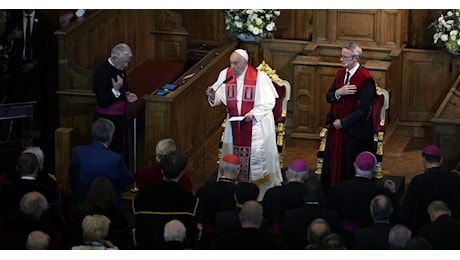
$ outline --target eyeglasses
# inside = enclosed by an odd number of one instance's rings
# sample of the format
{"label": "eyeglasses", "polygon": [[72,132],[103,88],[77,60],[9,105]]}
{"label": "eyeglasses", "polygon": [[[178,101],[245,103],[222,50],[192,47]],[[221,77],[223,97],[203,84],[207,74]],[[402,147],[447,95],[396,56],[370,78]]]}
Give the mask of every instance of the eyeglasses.
{"label": "eyeglasses", "polygon": [[346,56],[342,55],[341,54],[340,58],[346,60],[344,59],[348,59],[354,57],[355,55]]}

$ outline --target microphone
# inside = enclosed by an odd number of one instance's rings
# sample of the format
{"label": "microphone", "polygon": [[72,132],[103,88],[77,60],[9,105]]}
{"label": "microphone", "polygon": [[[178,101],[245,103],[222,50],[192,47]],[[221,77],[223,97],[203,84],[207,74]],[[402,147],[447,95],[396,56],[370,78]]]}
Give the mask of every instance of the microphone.
{"label": "microphone", "polygon": [[224,84],[228,82],[233,79],[233,76],[230,76],[227,78],[220,84],[218,86],[215,90],[216,91]]}

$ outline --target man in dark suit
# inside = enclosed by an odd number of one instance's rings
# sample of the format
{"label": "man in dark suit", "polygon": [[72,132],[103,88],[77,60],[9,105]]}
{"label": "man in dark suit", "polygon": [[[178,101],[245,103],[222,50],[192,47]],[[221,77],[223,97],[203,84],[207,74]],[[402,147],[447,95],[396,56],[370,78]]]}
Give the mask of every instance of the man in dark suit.
{"label": "man in dark suit", "polygon": [[214,241],[211,249],[230,250],[242,250],[246,249],[251,250],[278,250],[287,249],[287,245],[269,234],[260,230],[263,220],[263,207],[256,201],[252,200],[244,203],[241,209],[239,216],[241,224],[241,231],[230,233]]}
{"label": "man in dark suit", "polygon": [[138,249],[160,249],[165,247],[165,242],[163,234],[165,224],[171,220],[176,219],[182,222],[186,228],[186,238],[184,242],[185,247],[190,248],[195,248],[198,240],[200,231],[197,227],[196,214],[196,209],[198,206],[198,200],[190,191],[186,191],[177,183],[187,165],[188,159],[183,152],[176,150],[168,153],[161,158],[160,165],[164,175],[164,179],[159,183],[151,187],[140,190],[138,194],[134,199],[132,205],[132,209],[135,216],[135,221],[134,238]]}
{"label": "man in dark suit", "polygon": [[122,193],[132,182],[133,178],[122,157],[122,155],[113,151],[108,148],[112,140],[115,129],[114,125],[110,120],[103,118],[99,118],[92,123],[91,133],[93,141],[90,145],[81,145],[77,146],[72,149],[72,154],[69,166],[69,183],[74,195],[74,202],[78,203],[82,202],[88,192],[93,180],[100,176],[107,177],[112,183],[115,193],[118,209],[124,213],[124,206],[122,198]]}
{"label": "man in dark suit", "polygon": [[[258,186],[251,182],[241,182],[237,184],[234,195],[234,199],[236,202],[236,206],[232,210],[216,212],[216,215],[214,221],[215,234],[214,238],[220,237],[229,233],[241,230],[241,225],[239,217],[240,212],[243,205],[246,201],[253,200],[257,200],[260,191]],[[266,223],[262,223],[262,229],[267,230]]]}
{"label": "man in dark suit", "polygon": [[214,235],[214,220],[216,212],[232,210],[236,205],[234,197],[236,186],[235,182],[240,171],[240,162],[239,157],[233,154],[226,154],[222,159],[219,165],[219,178],[217,182],[209,183],[199,188],[196,195],[200,202],[197,211],[197,219],[203,226],[203,234],[201,242],[204,248],[209,248]]}
{"label": "man in dark suit", "polygon": [[49,69],[51,52],[53,45],[53,36],[49,22],[47,18],[36,10],[27,9],[14,12],[0,37],[0,40],[3,45],[12,46],[9,55],[8,67],[9,81],[6,93],[8,97],[7,102],[16,102],[37,101],[37,122],[40,130],[41,146],[45,145],[50,134],[55,129],[50,129],[48,107],[49,99],[52,90],[48,87],[47,80]]}
{"label": "man in dark suit", "polygon": [[456,174],[446,171],[441,168],[443,157],[440,149],[435,145],[431,144],[426,146],[422,152],[422,160],[425,171],[424,173],[414,176],[410,182],[401,205],[401,209],[399,215],[398,222],[403,224],[412,230],[417,231],[421,226],[430,222],[429,216],[426,212],[429,204],[434,200],[441,200],[446,202],[451,210],[454,217],[460,217],[460,177]]}
{"label": "man in dark suit", "polygon": [[22,153],[19,157],[17,163],[17,169],[21,176],[21,178],[5,186],[1,193],[0,199],[1,201],[0,206],[12,209],[19,209],[19,203],[24,194],[34,191],[41,193],[47,200],[50,205],[59,205],[61,202],[61,195],[60,190],[52,188],[38,181],[37,178],[39,166],[37,158],[33,153]]}
{"label": "man in dark suit", "polygon": [[359,154],[356,158],[354,163],[355,171],[355,178],[349,179],[338,183],[329,190],[324,199],[324,207],[337,210],[340,218],[342,232],[347,248],[351,248],[353,232],[357,229],[363,227],[368,226],[373,224],[369,208],[372,199],[379,194],[383,194],[391,198],[393,207],[393,218],[398,210],[399,203],[396,194],[396,185],[391,179],[384,182],[385,187],[373,182],[373,178],[377,161],[375,155],[370,152],[366,151]]}
{"label": "man in dark suit", "polygon": [[307,164],[302,160],[293,160],[286,171],[287,184],[280,186],[276,186],[269,189],[266,192],[261,203],[264,210],[264,218],[269,222],[270,228],[270,232],[277,237],[279,234],[279,221],[286,210],[296,208],[302,205],[304,202],[302,191],[303,182],[307,178],[308,170]]}
{"label": "man in dark suit", "polygon": [[391,228],[390,219],[393,212],[393,208],[391,200],[386,196],[381,194],[374,197],[371,202],[370,207],[370,211],[374,224],[370,226],[365,227],[358,229],[354,232],[354,241],[352,249],[373,250],[385,250],[389,249],[388,240],[388,235]]}
{"label": "man in dark suit", "polygon": [[460,219],[451,216],[451,211],[448,206],[444,201],[435,200],[429,204],[427,211],[430,217],[431,222],[424,225],[418,230],[417,235],[425,238],[432,244],[432,249],[445,250],[460,250]]}
{"label": "man in dark suit", "polygon": [[332,209],[326,209],[321,206],[320,203],[322,199],[322,190],[321,183],[318,177],[314,176],[310,176],[305,182],[302,188],[303,198],[303,204],[299,207],[292,209],[286,211],[280,220],[280,239],[287,243],[290,249],[298,250],[305,249],[305,247],[309,242],[306,236],[309,224],[316,218],[321,218],[328,222],[332,232],[339,232],[339,220],[337,211]]}

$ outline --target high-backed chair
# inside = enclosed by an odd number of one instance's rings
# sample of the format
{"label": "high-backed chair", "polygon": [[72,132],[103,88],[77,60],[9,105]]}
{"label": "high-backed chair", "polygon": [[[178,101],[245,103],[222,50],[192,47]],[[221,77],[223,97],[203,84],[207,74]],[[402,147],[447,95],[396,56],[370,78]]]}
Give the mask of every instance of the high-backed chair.
{"label": "high-backed chair", "polygon": [[[280,78],[276,73],[276,70],[273,70],[269,65],[262,61],[262,63],[256,67],[258,70],[266,73],[272,81],[277,91],[279,97],[276,99],[276,103],[273,109],[274,118],[276,126],[276,141],[278,150],[280,166],[282,170],[284,167],[285,143],[285,129],[287,114],[288,101],[290,100],[291,86],[289,82]],[[218,164],[222,158],[222,147],[225,130],[226,122],[225,118],[221,126],[223,130],[219,147]]]}
{"label": "high-backed chair", "polygon": [[[383,169],[382,162],[383,156],[384,136],[386,124],[386,111],[389,107],[389,92],[385,89],[381,88],[376,85],[376,98],[373,105],[373,110],[374,140],[374,153],[376,154],[377,162],[374,178],[379,179],[383,179]],[[323,127],[320,133],[320,143],[319,148],[317,154],[317,163],[315,171],[316,174],[321,175],[323,166],[324,153],[326,146],[326,141],[328,130],[326,127]]]}

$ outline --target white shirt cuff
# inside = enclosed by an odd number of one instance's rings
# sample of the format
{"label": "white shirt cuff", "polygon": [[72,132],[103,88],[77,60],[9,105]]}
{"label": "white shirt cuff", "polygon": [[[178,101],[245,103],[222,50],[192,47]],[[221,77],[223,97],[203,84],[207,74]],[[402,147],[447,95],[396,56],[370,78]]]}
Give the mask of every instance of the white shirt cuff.
{"label": "white shirt cuff", "polygon": [[121,94],[119,90],[112,88],[112,92],[117,99]]}

